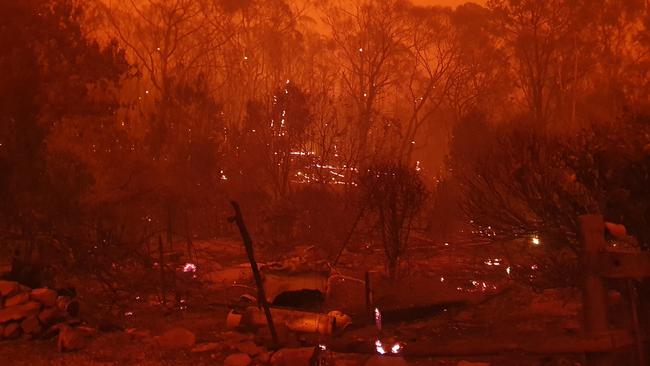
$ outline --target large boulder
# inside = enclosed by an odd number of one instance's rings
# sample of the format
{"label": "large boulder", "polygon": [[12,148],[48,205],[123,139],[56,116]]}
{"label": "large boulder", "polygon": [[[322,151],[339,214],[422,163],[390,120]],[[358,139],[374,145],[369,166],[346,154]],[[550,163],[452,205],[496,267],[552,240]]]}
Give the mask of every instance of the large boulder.
{"label": "large boulder", "polygon": [[12,295],[20,290],[20,285],[16,282],[12,281],[0,280],[0,297],[6,297]]}
{"label": "large boulder", "polygon": [[5,308],[0,310],[0,323],[4,323],[13,320],[18,321],[31,316],[35,316],[39,314],[41,308],[41,304],[37,302],[28,302],[23,304],[15,306]]}
{"label": "large boulder", "polygon": [[160,336],[156,338],[156,342],[161,348],[170,350],[177,349],[190,349],[194,346],[196,342],[196,338],[194,334],[190,331],[184,328],[178,327],[179,328],[174,328],[167,331]]}
{"label": "large boulder", "polygon": [[7,298],[4,303],[4,306],[7,308],[23,304],[29,301],[30,296],[28,292],[24,292],[12,296]]}
{"label": "large boulder", "polygon": [[237,354],[232,354],[226,357],[224,361],[224,366],[247,366],[251,364],[252,363],[252,359],[251,358],[248,354],[244,353],[235,353]]}
{"label": "large boulder", "polygon": [[31,291],[30,296],[32,300],[37,301],[48,307],[52,307],[57,305],[57,292],[51,289],[45,288],[39,288]]}

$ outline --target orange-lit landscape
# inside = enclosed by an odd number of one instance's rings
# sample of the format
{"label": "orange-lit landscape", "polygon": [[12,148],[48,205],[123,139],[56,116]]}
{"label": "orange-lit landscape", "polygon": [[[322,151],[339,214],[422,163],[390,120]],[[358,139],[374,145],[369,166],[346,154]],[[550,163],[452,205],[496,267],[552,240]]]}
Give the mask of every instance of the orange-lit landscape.
{"label": "orange-lit landscape", "polygon": [[0,366],[216,365],[237,366],[647,366],[650,362],[650,3],[645,0],[79,0],[0,0]]}

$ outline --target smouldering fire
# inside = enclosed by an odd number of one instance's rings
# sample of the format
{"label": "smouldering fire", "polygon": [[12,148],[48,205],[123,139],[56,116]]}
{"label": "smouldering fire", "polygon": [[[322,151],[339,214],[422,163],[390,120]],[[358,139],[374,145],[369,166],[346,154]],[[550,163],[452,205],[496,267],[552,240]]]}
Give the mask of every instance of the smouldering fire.
{"label": "smouldering fire", "polygon": [[188,273],[192,273],[196,272],[197,268],[195,264],[191,263],[186,263],[183,267],[183,272]]}
{"label": "smouldering fire", "polygon": [[381,313],[378,308],[375,308],[375,323],[378,330],[381,331],[382,327],[382,318]]}
{"label": "smouldering fire", "polygon": [[381,340],[377,339],[375,342],[375,344],[376,352],[381,355],[385,355],[387,353],[382,344]]}
{"label": "smouldering fire", "polygon": [[[376,339],[375,343],[375,347],[376,351],[379,355],[385,355],[389,353],[383,343],[380,339]],[[403,347],[401,343],[400,342],[396,342],[391,346],[390,347],[390,354],[394,355],[398,354],[402,351]]]}

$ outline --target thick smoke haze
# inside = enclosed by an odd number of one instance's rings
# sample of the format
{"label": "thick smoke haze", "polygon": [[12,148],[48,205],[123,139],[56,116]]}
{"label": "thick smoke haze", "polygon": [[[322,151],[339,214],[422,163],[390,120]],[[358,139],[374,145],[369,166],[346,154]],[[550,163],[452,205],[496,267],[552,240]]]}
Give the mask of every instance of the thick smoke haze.
{"label": "thick smoke haze", "polygon": [[648,0],[149,0],[0,0],[0,366],[95,365],[290,366],[341,365],[498,366],[643,365],[650,325],[650,197],[650,16]]}

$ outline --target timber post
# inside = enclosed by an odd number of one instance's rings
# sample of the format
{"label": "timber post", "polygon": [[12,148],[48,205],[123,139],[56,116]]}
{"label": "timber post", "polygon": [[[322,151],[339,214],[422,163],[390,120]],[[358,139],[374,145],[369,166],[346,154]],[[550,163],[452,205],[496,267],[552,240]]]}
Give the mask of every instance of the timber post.
{"label": "timber post", "polygon": [[[608,328],[607,317],[607,309],[605,287],[603,279],[598,272],[598,266],[600,253],[606,250],[604,218],[600,215],[583,215],[579,217],[582,251],[582,263],[584,276],[583,279],[583,297],[584,329],[586,333],[594,333],[607,332]],[[587,366],[606,366],[611,365],[609,355],[602,353],[587,353]]]}

